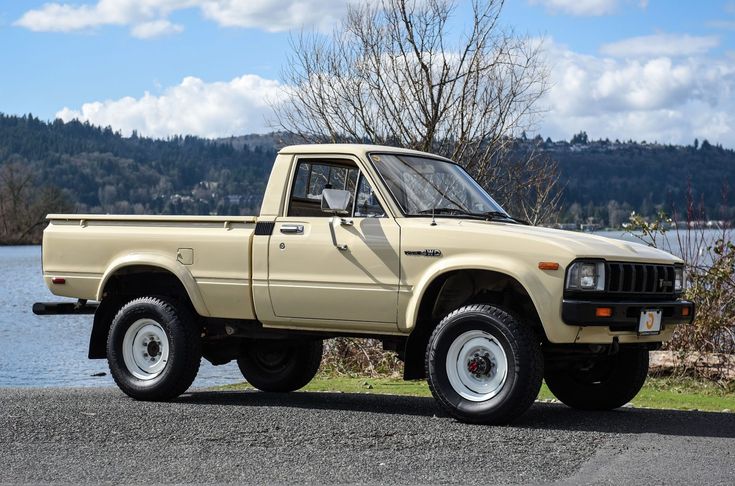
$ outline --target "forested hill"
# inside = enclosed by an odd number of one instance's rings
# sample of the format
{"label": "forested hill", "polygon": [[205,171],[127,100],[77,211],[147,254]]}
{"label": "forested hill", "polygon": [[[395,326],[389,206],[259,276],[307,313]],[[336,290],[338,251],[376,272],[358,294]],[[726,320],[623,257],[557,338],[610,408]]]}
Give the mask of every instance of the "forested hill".
{"label": "forested hill", "polygon": [[[60,188],[64,197],[52,199],[50,204],[59,204],[64,198],[71,204],[66,208],[82,212],[209,214],[243,214],[257,211],[277,148],[284,140],[280,134],[252,135],[214,141],[193,137],[174,137],[163,141],[136,136],[123,137],[109,128],[101,128],[74,121],[46,123],[31,116],[19,117],[0,115],[0,199],[8,216],[9,181],[30,177],[34,188]],[[534,145],[546,152],[559,163],[564,196],[562,220],[582,222],[593,216],[603,225],[616,225],[625,221],[631,210],[652,215],[661,204],[670,211],[673,205],[683,212],[689,184],[697,202],[702,199],[710,219],[735,219],[735,201],[731,197],[722,209],[722,188],[735,186],[735,152],[704,142],[685,147],[629,142],[591,141],[582,132],[571,141],[518,140],[516,153],[520,154]]]}
{"label": "forested hill", "polygon": [[30,116],[21,117],[0,115],[0,170],[7,172],[9,167],[31,171],[37,186],[54,186],[62,189],[79,212],[92,212],[208,214],[236,214],[257,209],[276,153],[274,146],[240,147],[189,136],[158,140],[135,136],[126,138],[108,128],[101,128],[75,121],[64,123],[58,120],[49,124]]}
{"label": "forested hill", "polygon": [[591,141],[583,131],[570,141],[525,141],[526,146],[539,142],[541,149],[558,162],[564,193],[563,220],[581,222],[591,217],[604,226],[617,226],[626,221],[632,210],[647,215],[655,214],[659,208],[686,220],[688,202],[694,203],[693,218],[735,221],[735,194],[730,194],[735,188],[735,151],[703,141],[694,140],[691,146],[679,146],[640,142],[626,142],[603,140]]}

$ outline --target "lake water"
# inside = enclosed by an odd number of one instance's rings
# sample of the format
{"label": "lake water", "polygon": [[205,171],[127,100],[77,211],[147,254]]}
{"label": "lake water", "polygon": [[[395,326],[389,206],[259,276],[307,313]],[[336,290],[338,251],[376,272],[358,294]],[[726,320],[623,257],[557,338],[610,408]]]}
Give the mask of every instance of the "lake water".
{"label": "lake water", "polygon": [[[105,360],[87,360],[88,341],[92,323],[92,316],[35,316],[31,310],[33,302],[62,300],[48,292],[41,275],[41,246],[20,246],[16,247],[0,247],[0,386],[42,387],[47,386],[114,386]],[[204,359],[194,386],[202,387],[241,382],[242,377],[235,363],[215,367]],[[636,241],[634,236],[617,231],[595,233],[608,237]],[[718,233],[712,230],[709,239],[714,239]],[[100,373],[107,373],[103,376],[92,376]]]}
{"label": "lake water", "polygon": [[[31,312],[33,302],[64,300],[50,293],[43,282],[41,271],[41,246],[0,247],[0,387],[56,387],[79,386],[115,386],[105,360],[89,360],[87,356],[89,339],[92,325],[92,316],[36,316]],[[193,386],[202,387],[241,382],[243,379],[235,362],[216,367],[202,359],[202,365]],[[106,373],[104,377],[92,376],[99,373]]]}

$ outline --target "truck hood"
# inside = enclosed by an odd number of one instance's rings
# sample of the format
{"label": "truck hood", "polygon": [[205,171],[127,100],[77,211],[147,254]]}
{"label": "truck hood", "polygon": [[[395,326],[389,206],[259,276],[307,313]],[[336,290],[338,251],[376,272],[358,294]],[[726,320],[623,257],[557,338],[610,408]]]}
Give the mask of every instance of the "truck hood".
{"label": "truck hood", "polygon": [[572,258],[602,258],[612,261],[631,261],[655,263],[670,263],[681,262],[681,260],[667,252],[653,248],[643,244],[615,239],[584,233],[540,227],[494,222],[489,222],[470,220],[462,220],[459,225],[466,231],[485,233],[490,233],[503,238],[508,242],[519,239],[557,248],[561,253],[566,253]]}

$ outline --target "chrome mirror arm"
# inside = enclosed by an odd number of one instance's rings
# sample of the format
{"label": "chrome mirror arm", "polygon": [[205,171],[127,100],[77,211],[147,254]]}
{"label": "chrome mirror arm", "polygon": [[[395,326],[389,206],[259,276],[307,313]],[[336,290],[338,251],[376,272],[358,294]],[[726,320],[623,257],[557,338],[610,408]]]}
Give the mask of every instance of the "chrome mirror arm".
{"label": "chrome mirror arm", "polygon": [[340,224],[343,224],[344,218],[340,218],[335,214],[330,220],[329,224],[330,228],[330,232],[333,244],[338,250],[342,251],[346,251],[349,247],[346,245],[342,245],[338,244],[336,237],[335,226],[337,220],[340,219]]}

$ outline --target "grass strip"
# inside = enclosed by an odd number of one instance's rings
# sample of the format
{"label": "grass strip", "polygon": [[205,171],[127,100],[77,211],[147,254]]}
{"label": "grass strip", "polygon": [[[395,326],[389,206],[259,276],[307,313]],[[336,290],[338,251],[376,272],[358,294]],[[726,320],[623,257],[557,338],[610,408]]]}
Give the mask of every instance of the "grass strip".
{"label": "grass strip", "polygon": [[[687,378],[657,377],[649,377],[640,393],[631,403],[636,407],[660,409],[735,412],[735,390],[724,388],[713,383]],[[317,375],[302,391],[312,391],[346,393],[366,393],[426,397],[430,398],[431,394],[425,381],[404,381],[399,378],[377,377],[379,378]],[[253,388],[246,383],[217,387],[218,390],[248,390]],[[537,399],[544,401],[554,400],[554,397],[544,383]]]}

